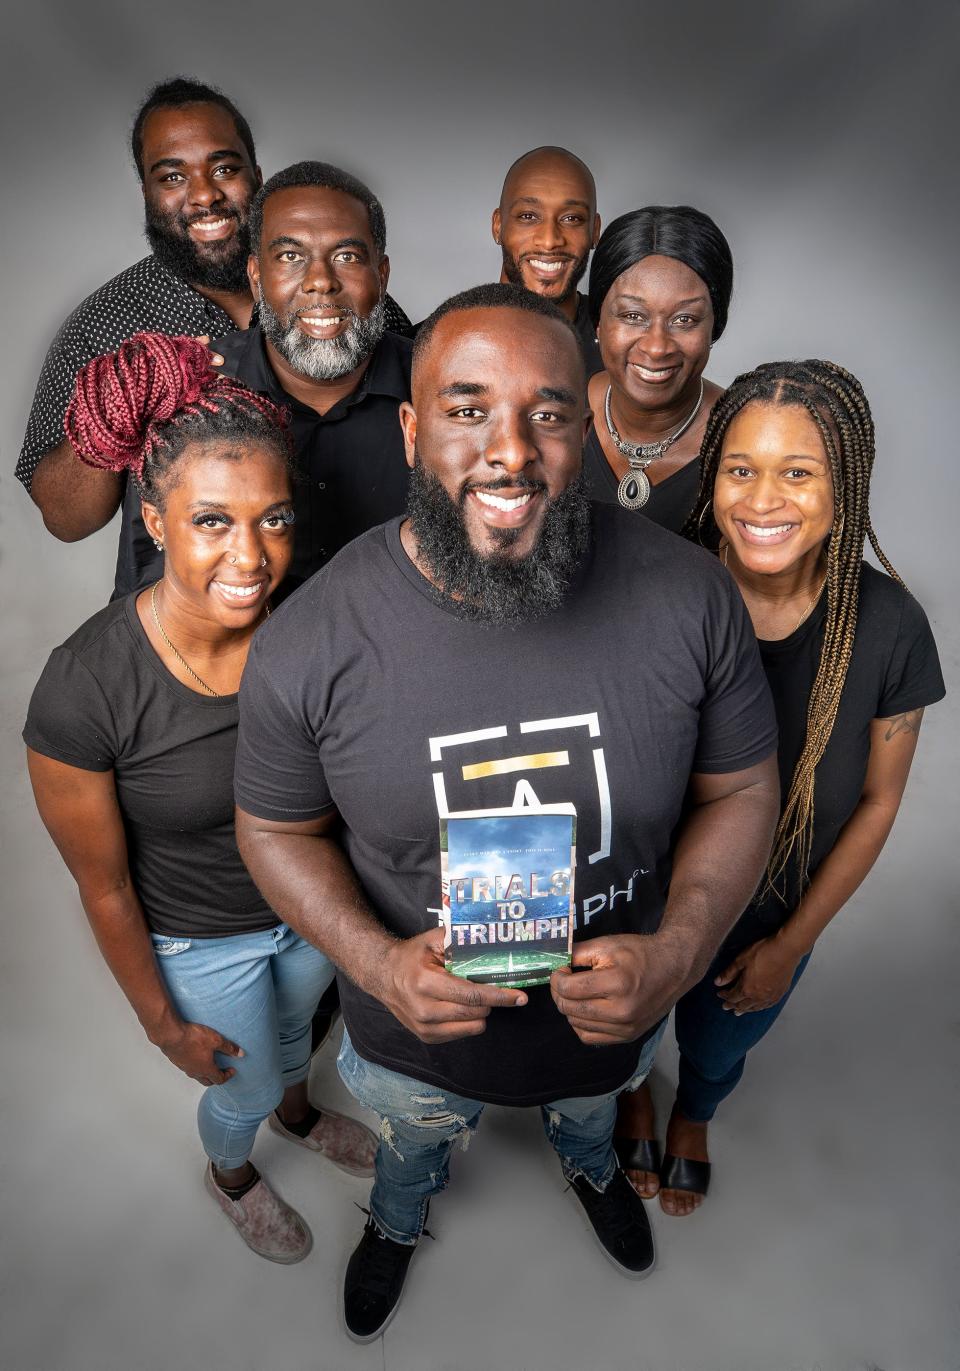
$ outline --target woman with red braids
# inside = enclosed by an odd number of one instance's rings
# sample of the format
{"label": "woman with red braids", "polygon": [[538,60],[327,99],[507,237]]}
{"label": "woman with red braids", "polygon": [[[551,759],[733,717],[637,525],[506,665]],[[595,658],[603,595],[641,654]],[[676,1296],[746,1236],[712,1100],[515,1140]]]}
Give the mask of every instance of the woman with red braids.
{"label": "woman with red braids", "polygon": [[164,576],[153,587],[109,604],[52,653],[31,700],[24,736],[38,811],[75,880],[102,954],[150,1039],[180,1069],[206,1087],[198,1109],[199,1135],[209,1159],[204,1185],[253,1251],[273,1261],[292,1264],[306,1256],[313,1242],[305,1221],[272,1190],[249,1160],[257,1128],[266,1117],[276,1133],[325,1156],[352,1175],[370,1175],[377,1141],[360,1123],[312,1106],[307,1095],[311,1016],[334,971],[326,957],[277,920],[247,874],[236,847],[233,824],[233,772],[240,680],[251,640],[290,564],[293,520],[290,444],[283,416],[269,400],[212,371],[206,349],[193,339],[142,333],[80,370],[65,427],[74,449],[91,465],[133,473],[142,492],[144,524],[165,555]]}

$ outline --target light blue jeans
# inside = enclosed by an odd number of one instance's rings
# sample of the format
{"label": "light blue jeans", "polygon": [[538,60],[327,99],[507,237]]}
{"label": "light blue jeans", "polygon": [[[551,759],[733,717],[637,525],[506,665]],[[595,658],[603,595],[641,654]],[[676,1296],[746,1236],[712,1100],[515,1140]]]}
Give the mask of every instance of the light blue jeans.
{"label": "light blue jeans", "polygon": [[[398,1073],[360,1058],[345,1031],[337,1065],[343,1081],[357,1100],[381,1116],[380,1141],[375,1162],[375,1179],[370,1201],[370,1212],[379,1228],[394,1241],[408,1245],[416,1244],[423,1229],[429,1199],[447,1186],[450,1154],[457,1139],[476,1129],[484,1104]],[[666,1020],[639,1051],[635,1073],[619,1090],[600,1096],[563,1099],[540,1107],[546,1135],[559,1156],[567,1180],[582,1176],[602,1194],[618,1168],[612,1144],[617,1096],[624,1090],[638,1088],[648,1074],[665,1027]]]}
{"label": "light blue jeans", "polygon": [[310,1061],[311,1019],[320,997],[335,975],[331,961],[284,924],[270,930],[215,939],[175,938],[152,934],[156,961],[174,1006],[183,1020],[203,1024],[215,1029],[243,1049],[243,1058],[214,1054],[221,1068],[234,1067],[236,1074],[225,1083],[206,1088],[198,1106],[198,1127],[204,1150],[219,1170],[236,1169],[248,1159],[259,1124],[280,1104],[285,1088],[305,1080]]}

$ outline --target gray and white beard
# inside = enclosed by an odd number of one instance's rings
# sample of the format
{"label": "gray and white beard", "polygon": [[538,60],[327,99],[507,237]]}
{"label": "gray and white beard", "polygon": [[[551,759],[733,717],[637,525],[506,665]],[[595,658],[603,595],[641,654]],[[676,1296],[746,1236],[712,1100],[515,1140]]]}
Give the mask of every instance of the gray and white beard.
{"label": "gray and white beard", "polygon": [[[508,552],[520,535],[519,529],[498,529],[494,539],[501,549],[489,555],[478,554],[470,543],[463,516],[466,491],[459,503],[450,498],[442,483],[425,468],[417,452],[408,490],[408,515],[419,557],[448,601],[462,618],[489,624],[516,624],[542,617],[560,607],[590,543],[590,505],[582,472],[569,487],[549,501],[535,546],[524,558],[511,557]],[[542,484],[522,477],[502,478],[502,487],[540,489]],[[490,481],[483,489],[495,490],[498,483]]]}
{"label": "gray and white beard", "polygon": [[385,303],[382,298],[365,318],[348,311],[352,316],[345,332],[336,337],[328,339],[309,338],[299,327],[293,315],[286,325],[264,299],[261,287],[259,298],[259,321],[265,335],[293,370],[315,381],[332,381],[352,372],[372,354],[385,330]]}

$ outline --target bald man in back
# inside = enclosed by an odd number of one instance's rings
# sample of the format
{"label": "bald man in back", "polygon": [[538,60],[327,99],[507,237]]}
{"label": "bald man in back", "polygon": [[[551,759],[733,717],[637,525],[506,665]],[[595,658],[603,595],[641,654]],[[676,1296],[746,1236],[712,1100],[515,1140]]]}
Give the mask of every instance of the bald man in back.
{"label": "bald man in back", "polygon": [[522,286],[553,301],[574,325],[579,336],[588,376],[604,368],[589,317],[586,296],[576,290],[600,233],[594,177],[582,160],[564,148],[546,145],[525,153],[512,164],[505,177],[499,203],[492,216],[492,235],[502,251],[501,281]]}

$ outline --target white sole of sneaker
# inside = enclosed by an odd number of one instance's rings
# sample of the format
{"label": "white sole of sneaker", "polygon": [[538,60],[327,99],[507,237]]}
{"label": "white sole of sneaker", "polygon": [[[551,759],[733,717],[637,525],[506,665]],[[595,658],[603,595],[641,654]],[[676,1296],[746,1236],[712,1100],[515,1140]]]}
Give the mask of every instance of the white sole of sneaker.
{"label": "white sole of sneaker", "polygon": [[636,1281],[643,1281],[656,1270],[656,1245],[651,1227],[651,1238],[654,1248],[653,1259],[650,1266],[640,1271],[635,1271],[622,1265],[607,1249],[600,1240],[584,1208],[572,1187],[568,1187],[567,1191],[581,1218],[597,1247],[612,1266],[626,1279]]}

